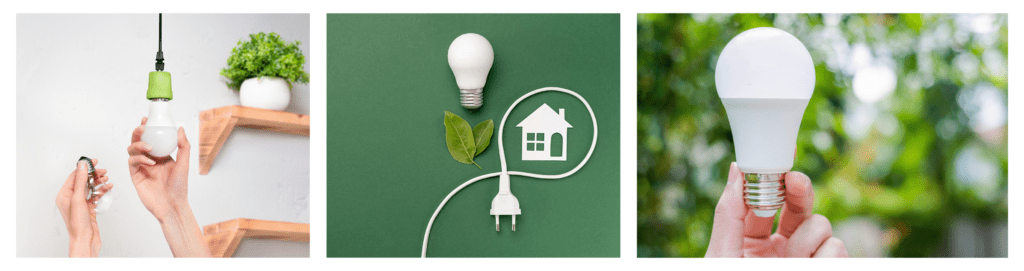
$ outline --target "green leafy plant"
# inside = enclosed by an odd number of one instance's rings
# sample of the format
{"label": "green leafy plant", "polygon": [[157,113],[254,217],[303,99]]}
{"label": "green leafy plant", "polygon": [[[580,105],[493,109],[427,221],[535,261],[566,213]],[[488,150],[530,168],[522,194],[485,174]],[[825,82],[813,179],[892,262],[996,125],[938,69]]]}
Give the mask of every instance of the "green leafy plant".
{"label": "green leafy plant", "polygon": [[479,169],[483,169],[472,159],[484,151],[489,145],[493,132],[493,120],[487,120],[478,124],[471,129],[467,121],[455,114],[445,110],[444,122],[446,143],[449,152],[454,159],[462,163],[476,165]]}
{"label": "green leafy plant", "polygon": [[237,90],[246,79],[260,77],[279,77],[291,83],[300,83],[307,84],[309,80],[309,74],[303,70],[305,58],[298,46],[301,42],[297,41],[290,43],[285,42],[278,34],[272,32],[268,34],[262,32],[255,34],[250,34],[248,42],[243,39],[238,42],[227,61],[228,67],[221,70],[220,74],[229,79],[228,87]]}

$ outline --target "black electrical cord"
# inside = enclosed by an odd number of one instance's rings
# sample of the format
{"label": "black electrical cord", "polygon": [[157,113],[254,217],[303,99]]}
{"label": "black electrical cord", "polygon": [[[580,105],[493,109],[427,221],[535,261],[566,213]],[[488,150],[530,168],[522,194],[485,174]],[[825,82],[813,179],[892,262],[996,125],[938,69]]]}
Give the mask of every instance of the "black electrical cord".
{"label": "black electrical cord", "polygon": [[156,58],[156,62],[155,67],[156,71],[164,71],[164,66],[163,59],[164,61],[162,50],[162,13],[160,13],[158,19],[158,50]]}

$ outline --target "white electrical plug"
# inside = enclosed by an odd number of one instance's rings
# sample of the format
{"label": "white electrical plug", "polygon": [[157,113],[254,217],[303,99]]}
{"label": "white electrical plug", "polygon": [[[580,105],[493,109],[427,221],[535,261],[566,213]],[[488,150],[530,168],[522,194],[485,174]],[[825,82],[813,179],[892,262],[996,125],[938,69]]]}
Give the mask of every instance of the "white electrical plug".
{"label": "white electrical plug", "polygon": [[492,206],[490,210],[491,215],[495,216],[496,226],[496,231],[500,231],[500,216],[505,215],[512,215],[512,230],[515,231],[516,225],[516,216],[521,214],[521,210],[519,207],[519,203],[516,197],[510,192],[510,176],[506,173],[502,173],[499,177],[499,191],[492,201]]}
{"label": "white electrical plug", "polygon": [[[510,175],[539,179],[560,179],[570,176],[582,168],[592,155],[596,147],[598,135],[597,119],[592,108],[584,98],[575,92],[567,89],[554,87],[545,87],[528,92],[512,103],[499,124],[498,129],[498,147],[501,166],[502,171],[485,174],[475,177],[463,183],[450,192],[441,202],[435,210],[427,224],[422,245],[421,257],[426,257],[430,233],[434,222],[447,202],[456,194],[467,186],[479,181],[495,177],[500,177],[499,192],[492,201],[491,215],[496,217],[496,230],[500,230],[500,215],[511,215],[513,220],[513,232],[515,228],[515,216],[521,214],[518,200],[510,191]],[[528,97],[544,91],[551,91],[562,92],[573,96],[581,101],[591,116],[593,128],[593,135],[591,147],[580,163],[570,171],[561,174],[553,175],[538,174],[516,171],[508,171],[503,144],[504,125],[512,110],[522,101]]]}

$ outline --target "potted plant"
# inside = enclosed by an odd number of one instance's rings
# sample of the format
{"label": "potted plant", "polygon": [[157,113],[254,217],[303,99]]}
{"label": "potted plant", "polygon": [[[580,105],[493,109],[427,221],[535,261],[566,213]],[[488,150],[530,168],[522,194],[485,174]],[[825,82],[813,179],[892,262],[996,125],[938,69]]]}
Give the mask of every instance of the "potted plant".
{"label": "potted plant", "polygon": [[240,91],[240,103],[244,106],[255,107],[274,110],[284,110],[290,102],[290,91],[292,83],[298,83],[309,84],[309,74],[302,69],[306,59],[299,48],[299,40],[288,44],[276,33],[272,32],[268,34],[261,32],[256,34],[250,34],[248,42],[244,39],[240,40],[227,61],[228,67],[221,70],[220,74],[229,79],[228,87]]}

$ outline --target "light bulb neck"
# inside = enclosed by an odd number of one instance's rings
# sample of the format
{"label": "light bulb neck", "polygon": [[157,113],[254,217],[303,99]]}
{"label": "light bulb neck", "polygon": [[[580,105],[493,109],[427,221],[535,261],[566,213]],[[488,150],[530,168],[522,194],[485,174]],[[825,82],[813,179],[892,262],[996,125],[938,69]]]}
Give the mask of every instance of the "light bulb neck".
{"label": "light bulb neck", "polygon": [[163,98],[155,98],[151,100],[148,118],[146,125],[147,127],[152,126],[166,126],[170,127],[174,126],[170,116],[170,106],[169,99]]}
{"label": "light bulb neck", "polygon": [[744,197],[746,205],[759,217],[771,217],[781,208],[785,201],[785,185],[784,183],[785,173],[744,173]]}
{"label": "light bulb neck", "polygon": [[478,88],[474,89],[461,89],[460,91],[461,103],[465,108],[470,109],[476,109],[482,106],[483,101],[482,88]]}

